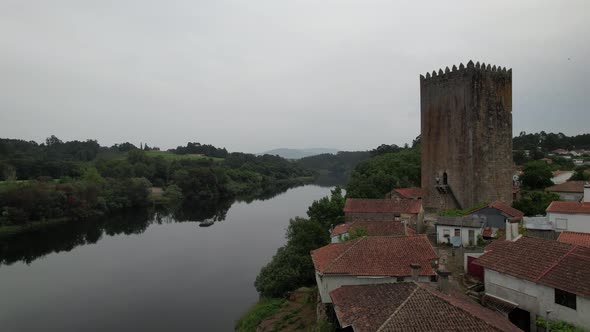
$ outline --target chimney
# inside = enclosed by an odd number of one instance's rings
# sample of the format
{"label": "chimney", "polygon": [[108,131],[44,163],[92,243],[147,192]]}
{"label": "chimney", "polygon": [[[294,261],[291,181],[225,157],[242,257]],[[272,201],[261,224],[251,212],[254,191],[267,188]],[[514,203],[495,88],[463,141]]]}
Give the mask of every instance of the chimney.
{"label": "chimney", "polygon": [[450,272],[445,270],[439,270],[437,271],[438,277],[438,285],[439,291],[445,294],[449,294],[449,278]]}
{"label": "chimney", "polygon": [[586,182],[584,186],[584,190],[583,203],[585,203],[590,202],[590,183]]}
{"label": "chimney", "polygon": [[520,235],[518,229],[519,223],[521,219],[516,217],[511,217],[513,218],[507,218],[506,221],[506,227],[505,232],[506,240],[509,241],[514,241],[518,239]]}
{"label": "chimney", "polygon": [[419,279],[419,274],[421,267],[421,265],[416,263],[412,263],[411,265],[410,263],[411,270],[411,274],[412,280],[417,282]]}

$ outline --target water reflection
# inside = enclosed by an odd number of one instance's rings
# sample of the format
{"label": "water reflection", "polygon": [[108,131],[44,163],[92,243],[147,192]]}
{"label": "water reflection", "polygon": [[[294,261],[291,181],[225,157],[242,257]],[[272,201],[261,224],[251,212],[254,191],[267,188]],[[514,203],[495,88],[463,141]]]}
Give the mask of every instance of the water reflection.
{"label": "water reflection", "polygon": [[282,185],[266,189],[254,195],[242,197],[234,200],[204,201],[181,205],[175,208],[168,208],[160,207],[138,210],[130,210],[114,215],[98,219],[81,222],[71,222],[37,231],[0,239],[0,265],[8,265],[21,261],[28,264],[51,253],[67,252],[79,246],[88,245],[96,243],[105,235],[112,236],[120,234],[130,235],[143,233],[153,223],[196,222],[203,227],[209,227],[225,219],[228,211],[234,202],[245,202],[249,203],[255,200],[269,200],[295,186]]}

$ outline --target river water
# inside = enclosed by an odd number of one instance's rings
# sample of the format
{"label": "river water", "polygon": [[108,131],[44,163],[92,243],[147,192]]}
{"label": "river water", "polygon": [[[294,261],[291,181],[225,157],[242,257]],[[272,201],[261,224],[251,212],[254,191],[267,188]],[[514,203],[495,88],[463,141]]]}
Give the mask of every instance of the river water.
{"label": "river water", "polygon": [[[270,199],[197,208],[174,217],[149,214],[138,214],[113,218],[96,222],[64,225],[41,232],[0,241],[0,331],[233,331],[234,321],[258,299],[253,283],[260,268],[270,260],[276,249],[285,243],[284,235],[289,219],[298,216],[305,216],[307,208],[313,201],[329,194],[331,188],[309,185],[291,189]],[[203,227],[198,221],[215,220],[209,227]]]}

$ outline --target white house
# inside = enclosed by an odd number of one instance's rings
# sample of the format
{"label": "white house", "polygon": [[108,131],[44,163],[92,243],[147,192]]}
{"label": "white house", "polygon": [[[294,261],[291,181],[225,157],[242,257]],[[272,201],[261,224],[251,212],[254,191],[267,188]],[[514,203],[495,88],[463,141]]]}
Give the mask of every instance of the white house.
{"label": "white house", "polygon": [[590,328],[590,282],[588,278],[590,274],[590,248],[549,240],[519,236],[515,241],[495,241],[486,248],[486,253],[474,262],[484,268],[485,304],[505,313],[514,324],[525,330],[536,331],[536,319],[540,317],[564,321],[586,329]]}
{"label": "white house", "polygon": [[438,257],[425,234],[417,236],[370,236],[344,242],[331,244],[312,251],[311,255],[315,269],[316,279],[320,296],[323,303],[331,303],[330,292],[344,285],[359,285],[389,283],[408,281],[430,282],[437,280],[434,268],[437,264]]}
{"label": "white house", "polygon": [[437,243],[451,243],[454,247],[465,246],[472,246],[476,244],[479,236],[481,236],[485,225],[485,218],[474,216],[458,216],[450,217],[441,215],[435,223],[435,227],[437,236]]}
{"label": "white house", "polygon": [[554,227],[554,231],[566,231],[590,233],[590,185],[586,184],[584,187],[584,196],[582,202],[562,201],[555,201],[550,204],[546,210],[549,221]]}

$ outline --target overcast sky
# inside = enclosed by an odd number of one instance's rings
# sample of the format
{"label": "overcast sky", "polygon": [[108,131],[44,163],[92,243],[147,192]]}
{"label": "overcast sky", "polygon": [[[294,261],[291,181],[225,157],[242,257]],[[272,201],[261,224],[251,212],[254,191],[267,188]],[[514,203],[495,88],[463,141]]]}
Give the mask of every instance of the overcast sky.
{"label": "overcast sky", "polygon": [[225,147],[232,151],[259,152],[279,147],[328,147],[349,150],[365,150],[384,144],[410,142],[420,131],[419,74],[472,60],[513,68],[513,132],[560,131],[569,135],[590,132],[590,1],[491,1],[484,5],[481,1],[425,1],[267,0],[135,1],[111,0],[0,0],[0,137],[42,141],[52,133],[64,140],[96,138],[103,146],[126,141],[168,148],[194,141]]}

